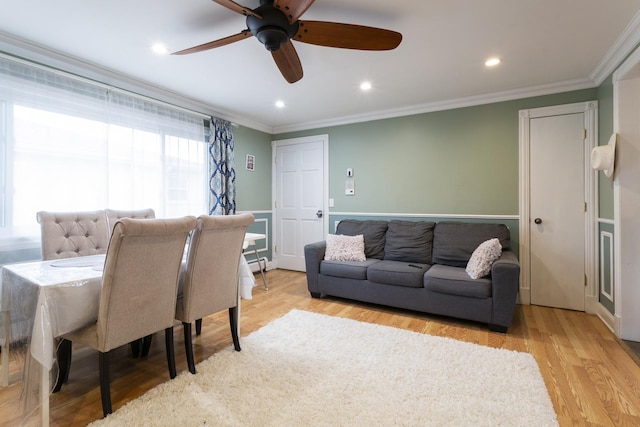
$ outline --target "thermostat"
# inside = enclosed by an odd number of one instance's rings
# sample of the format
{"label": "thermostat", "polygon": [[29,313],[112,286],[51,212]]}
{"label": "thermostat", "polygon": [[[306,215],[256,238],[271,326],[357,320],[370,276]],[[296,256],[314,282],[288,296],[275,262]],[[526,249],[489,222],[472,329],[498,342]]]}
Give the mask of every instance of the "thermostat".
{"label": "thermostat", "polygon": [[345,183],[345,195],[354,195],[355,193],[355,184],[353,180],[346,180]]}

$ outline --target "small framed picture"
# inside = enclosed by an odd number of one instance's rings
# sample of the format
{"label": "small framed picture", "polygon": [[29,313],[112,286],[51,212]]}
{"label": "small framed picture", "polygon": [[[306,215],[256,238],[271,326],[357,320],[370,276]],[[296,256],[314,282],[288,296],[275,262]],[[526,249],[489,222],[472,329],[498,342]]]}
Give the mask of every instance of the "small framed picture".
{"label": "small framed picture", "polygon": [[246,157],[246,167],[245,165],[246,170],[253,171],[254,171],[255,161],[255,156],[250,154],[247,154]]}

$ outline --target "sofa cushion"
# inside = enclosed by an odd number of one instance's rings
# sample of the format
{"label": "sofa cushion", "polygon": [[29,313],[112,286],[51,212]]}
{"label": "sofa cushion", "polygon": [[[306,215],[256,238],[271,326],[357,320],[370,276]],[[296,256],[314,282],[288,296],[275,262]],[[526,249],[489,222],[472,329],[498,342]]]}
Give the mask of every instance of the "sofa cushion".
{"label": "sofa cushion", "polygon": [[424,276],[424,288],[429,291],[433,292],[456,295],[474,298],[490,298],[492,295],[491,280],[484,278],[472,280],[467,274],[464,268],[454,267],[443,265],[433,265]]}
{"label": "sofa cushion", "polygon": [[350,236],[342,235],[336,235],[328,234],[326,240],[326,247],[324,259],[326,260],[343,261],[365,261],[364,244],[363,235]]}
{"label": "sofa cushion", "polygon": [[426,264],[416,264],[398,261],[382,260],[370,266],[367,270],[367,279],[372,282],[384,284],[408,287],[423,288],[424,273],[429,269],[430,265]]}
{"label": "sofa cushion", "polygon": [[384,260],[400,261],[414,263],[431,264],[432,255],[433,233],[435,223],[423,221],[401,221],[395,220],[389,222],[388,227],[384,252]]}
{"label": "sofa cushion", "polygon": [[380,261],[379,260],[373,259],[369,259],[363,262],[355,261],[321,261],[320,266],[320,274],[328,276],[363,280],[367,280],[367,271],[368,267]]}
{"label": "sofa cushion", "polygon": [[386,221],[367,220],[363,221],[346,219],[339,222],[336,230],[336,234],[340,234],[353,236],[361,234],[364,236],[365,250],[365,254],[366,258],[371,258],[382,259],[384,255],[385,239],[388,225]]}
{"label": "sofa cushion", "polygon": [[448,265],[456,267],[466,267],[467,264],[474,250],[484,241],[497,237],[503,249],[508,249],[510,244],[510,233],[508,228],[505,224],[473,223],[449,221],[437,222],[434,232],[433,243],[433,254],[432,263]]}
{"label": "sofa cushion", "polygon": [[492,265],[500,256],[502,252],[502,248],[497,238],[493,238],[480,244],[473,253],[465,269],[470,278],[475,279],[487,276],[491,271]]}

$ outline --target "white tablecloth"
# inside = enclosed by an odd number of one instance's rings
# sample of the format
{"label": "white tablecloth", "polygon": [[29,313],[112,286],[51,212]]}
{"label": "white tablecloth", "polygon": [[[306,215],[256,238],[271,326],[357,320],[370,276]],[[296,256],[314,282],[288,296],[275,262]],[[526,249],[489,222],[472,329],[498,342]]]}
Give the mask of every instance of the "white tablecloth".
{"label": "white tablecloth", "polygon": [[[78,264],[80,258],[36,262],[8,265],[3,266],[2,282],[3,286],[2,307],[12,312],[12,316],[33,320],[30,350],[33,357],[48,370],[52,368],[54,338],[88,324],[97,318],[102,276],[102,267],[105,255],[82,257],[82,264]],[[38,298],[34,305],[18,298],[27,295]]]}

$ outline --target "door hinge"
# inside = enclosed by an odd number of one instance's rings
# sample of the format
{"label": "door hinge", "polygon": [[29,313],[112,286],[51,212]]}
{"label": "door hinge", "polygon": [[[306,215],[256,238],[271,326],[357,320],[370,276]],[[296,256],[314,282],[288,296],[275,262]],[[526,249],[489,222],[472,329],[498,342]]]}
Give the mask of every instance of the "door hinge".
{"label": "door hinge", "polygon": [[586,140],[587,138],[587,129],[583,129],[583,139]]}
{"label": "door hinge", "polygon": [[274,247],[274,253],[277,254],[278,252],[278,248],[276,244]]}
{"label": "door hinge", "polygon": [[274,207],[277,208],[278,208],[278,204],[277,199],[274,203]]}
{"label": "door hinge", "polygon": [[587,277],[585,273],[584,278],[584,286],[587,287]]}
{"label": "door hinge", "polygon": [[588,203],[584,202],[584,207],[583,205],[584,209],[584,212],[587,212],[587,204]]}

